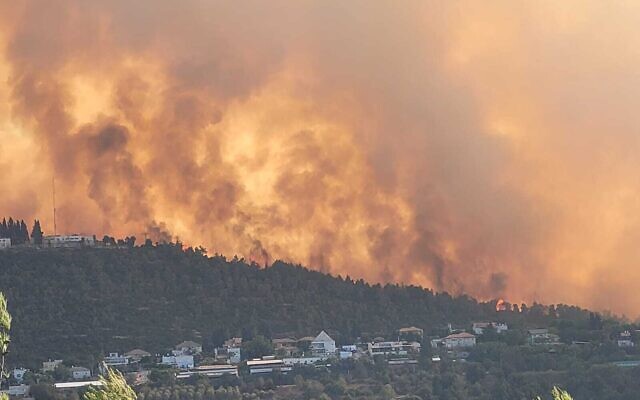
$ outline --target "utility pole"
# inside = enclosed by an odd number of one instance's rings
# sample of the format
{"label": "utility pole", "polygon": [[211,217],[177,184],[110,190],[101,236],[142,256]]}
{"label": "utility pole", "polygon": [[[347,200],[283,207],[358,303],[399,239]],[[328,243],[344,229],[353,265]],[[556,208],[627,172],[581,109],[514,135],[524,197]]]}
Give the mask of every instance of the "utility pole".
{"label": "utility pole", "polygon": [[53,210],[53,218],[54,236],[58,235],[57,234],[57,230],[56,215],[56,208],[55,189],[55,177],[53,177],[52,180],[52,190]]}

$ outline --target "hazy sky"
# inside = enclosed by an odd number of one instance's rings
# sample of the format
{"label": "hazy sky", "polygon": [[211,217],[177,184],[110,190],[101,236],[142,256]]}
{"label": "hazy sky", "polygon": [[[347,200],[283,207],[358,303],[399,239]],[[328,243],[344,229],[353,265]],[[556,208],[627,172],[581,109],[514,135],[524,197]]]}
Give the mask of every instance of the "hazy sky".
{"label": "hazy sky", "polygon": [[284,258],[325,271],[377,281],[398,281],[487,298],[505,296],[508,300],[574,303],[636,316],[640,313],[640,113],[640,3],[591,1],[401,1],[122,1],[98,2],[12,1],[0,5],[0,214],[27,219],[40,218],[46,233],[52,233],[51,180],[56,177],[59,231],[174,238],[231,256],[238,254],[262,263]]}

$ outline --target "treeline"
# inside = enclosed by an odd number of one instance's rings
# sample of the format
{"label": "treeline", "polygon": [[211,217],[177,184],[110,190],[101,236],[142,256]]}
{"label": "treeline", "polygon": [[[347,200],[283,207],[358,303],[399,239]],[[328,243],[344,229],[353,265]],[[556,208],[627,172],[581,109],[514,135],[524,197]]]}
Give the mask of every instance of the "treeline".
{"label": "treeline", "polygon": [[22,220],[15,220],[10,216],[7,221],[6,216],[0,224],[0,238],[10,238],[12,245],[18,245],[30,242],[32,238],[34,244],[42,244],[43,232],[42,232],[39,220],[35,220],[30,235],[26,223]]}
{"label": "treeline", "polygon": [[583,340],[601,335],[603,331],[590,330],[593,322],[589,312],[580,308],[562,305],[551,307],[536,304],[519,311],[495,312],[495,302],[479,302],[467,296],[454,296],[412,286],[370,284],[348,277],[334,277],[278,261],[268,268],[261,268],[236,258],[229,260],[221,256],[206,257],[203,249],[184,249],[178,244],[108,249],[95,248],[72,251],[7,252],[0,254],[0,290],[6,292],[14,318],[12,352],[9,356],[12,363],[35,368],[45,358],[64,358],[78,365],[93,365],[107,352],[142,348],[152,353],[164,352],[182,340],[196,340],[209,351],[229,337],[240,336],[248,340],[260,335],[269,338],[281,336],[307,337],[326,329],[340,344],[379,336],[394,338],[399,327],[415,325],[424,329],[427,336],[447,335],[447,324],[468,329],[473,321],[494,320],[506,321],[512,329],[555,325],[564,341]]}

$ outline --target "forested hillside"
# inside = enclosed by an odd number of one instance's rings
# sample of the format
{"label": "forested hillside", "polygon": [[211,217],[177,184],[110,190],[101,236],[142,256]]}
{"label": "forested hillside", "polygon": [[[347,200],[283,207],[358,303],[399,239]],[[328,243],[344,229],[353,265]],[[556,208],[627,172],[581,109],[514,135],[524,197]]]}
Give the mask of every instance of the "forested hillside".
{"label": "forested hillside", "polygon": [[0,253],[0,290],[7,295],[14,320],[11,361],[33,367],[46,358],[62,357],[90,365],[108,351],[125,351],[138,347],[154,352],[161,352],[186,339],[198,340],[208,349],[234,334],[249,338],[257,334],[272,337],[283,334],[303,336],[315,334],[324,328],[340,342],[351,341],[358,337],[392,336],[399,327],[414,325],[425,329],[427,334],[440,334],[448,322],[462,328],[477,320],[503,320],[514,326],[558,325],[564,340],[569,340],[594,322],[594,315],[575,307],[560,306],[551,308],[537,305],[522,310],[495,312],[495,302],[481,303],[467,297],[454,297],[411,286],[375,285],[340,277],[335,277],[279,262],[268,268],[258,268],[236,259],[229,261],[222,257],[207,257],[200,252],[174,245],[120,249],[61,249],[43,250],[31,249],[11,250]]}

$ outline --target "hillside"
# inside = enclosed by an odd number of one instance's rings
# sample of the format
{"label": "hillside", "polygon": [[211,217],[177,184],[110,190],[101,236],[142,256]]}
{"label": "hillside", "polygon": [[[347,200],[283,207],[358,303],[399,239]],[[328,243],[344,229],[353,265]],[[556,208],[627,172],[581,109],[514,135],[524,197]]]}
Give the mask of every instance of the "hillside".
{"label": "hillside", "polygon": [[210,348],[230,336],[241,335],[247,338],[257,334],[273,337],[283,334],[306,336],[324,329],[332,333],[338,342],[354,340],[358,336],[391,335],[398,327],[413,325],[424,328],[427,334],[439,334],[447,323],[466,328],[472,321],[500,319],[517,326],[556,325],[563,329],[563,340],[570,340],[593,320],[593,314],[575,307],[561,306],[549,308],[536,305],[521,312],[495,312],[495,302],[481,303],[465,296],[458,297],[410,286],[388,285],[369,285],[363,281],[331,276],[280,262],[268,268],[259,268],[236,259],[229,261],[222,257],[207,257],[199,252],[170,245],[155,247],[139,247],[127,249],[35,250],[7,251],[0,253],[0,290],[6,292],[14,318],[12,351],[10,357],[11,363],[35,366],[44,359],[57,357],[88,364],[110,351],[126,351],[138,346],[153,352],[165,351],[179,341],[190,339],[199,341]]}

